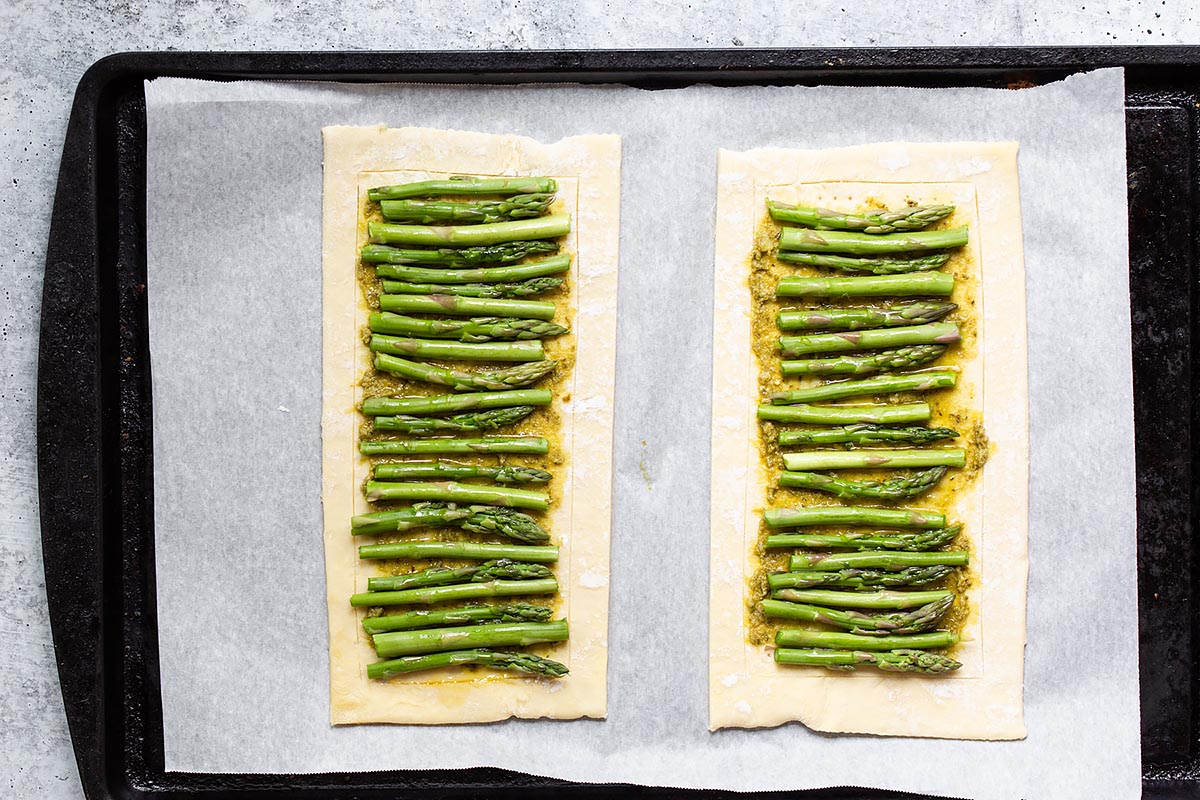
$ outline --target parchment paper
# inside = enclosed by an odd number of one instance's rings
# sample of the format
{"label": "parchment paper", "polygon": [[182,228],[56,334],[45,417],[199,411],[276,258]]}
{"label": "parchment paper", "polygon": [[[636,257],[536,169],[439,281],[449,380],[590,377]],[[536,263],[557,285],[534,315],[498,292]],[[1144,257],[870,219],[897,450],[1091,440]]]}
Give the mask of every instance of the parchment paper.
{"label": "parchment paper", "polygon": [[[747,790],[856,785],[982,798],[1133,798],[1140,794],[1133,447],[1122,72],[1112,69],[1025,91],[816,88],[694,88],[653,92],[620,87],[335,86],[159,80],[148,85],[148,291],[154,376],[155,503],[159,641],[167,770],[228,772],[311,772],[496,766],[574,780]],[[820,735],[794,724],[771,730],[706,731],[706,642],[712,226],[717,149],[973,139],[1019,140],[1029,306],[1031,447],[1030,573],[1025,703],[1029,737],[1023,742],[988,743]],[[378,123],[526,134],[549,142],[575,133],[620,133],[624,149],[608,720],[434,727],[365,726],[334,729],[327,724],[327,642],[319,501],[321,125]],[[1056,570],[1069,562],[1071,581]]]}

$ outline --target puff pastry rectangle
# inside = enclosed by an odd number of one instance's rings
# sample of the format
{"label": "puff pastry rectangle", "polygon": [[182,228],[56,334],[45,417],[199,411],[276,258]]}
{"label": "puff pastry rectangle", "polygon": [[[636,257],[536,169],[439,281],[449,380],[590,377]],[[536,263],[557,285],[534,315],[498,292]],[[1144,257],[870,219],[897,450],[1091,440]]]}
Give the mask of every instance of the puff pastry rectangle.
{"label": "puff pastry rectangle", "polygon": [[[719,153],[714,318],[709,646],[709,728],[775,726],[795,719],[819,731],[972,739],[1015,739],[1025,737],[1022,703],[1027,547],[1028,424],[1024,265],[1015,143],[884,144],[816,151],[768,149]],[[972,231],[968,257],[975,270],[974,349],[962,354],[959,391],[971,409],[980,412],[992,447],[981,478],[952,502],[972,550],[973,585],[967,596],[971,609],[956,656],[965,665],[959,673],[936,678],[862,670],[849,674],[776,666],[767,647],[748,643],[748,582],[757,565],[753,551],[769,476],[759,458],[758,366],[752,352],[750,266],[758,226],[766,213],[764,199],[853,210],[871,201],[901,206],[906,193],[956,205]]]}
{"label": "puff pastry rectangle", "polygon": [[[421,724],[484,722],[514,717],[605,717],[606,710],[607,621],[612,439],[620,181],[620,139],[612,135],[576,136],[548,145],[524,137],[426,129],[340,126],[324,128],[323,273],[323,505],[330,648],[330,714],[333,725],[375,722]],[[575,255],[569,276],[576,361],[568,389],[554,398],[565,455],[563,488],[546,521],[562,552],[556,570],[571,638],[545,654],[568,665],[571,673],[555,683],[502,674],[427,673],[386,681],[368,680],[364,667],[376,658],[361,625],[362,612],[348,605],[350,594],[364,589],[374,567],[359,558],[349,528],[350,516],[367,510],[360,488],[370,465],[357,451],[359,380],[372,363],[360,337],[369,309],[356,281],[358,250],[367,239],[361,211],[366,190],[372,186],[456,175],[548,176],[559,180],[560,196],[573,220],[567,246]]]}

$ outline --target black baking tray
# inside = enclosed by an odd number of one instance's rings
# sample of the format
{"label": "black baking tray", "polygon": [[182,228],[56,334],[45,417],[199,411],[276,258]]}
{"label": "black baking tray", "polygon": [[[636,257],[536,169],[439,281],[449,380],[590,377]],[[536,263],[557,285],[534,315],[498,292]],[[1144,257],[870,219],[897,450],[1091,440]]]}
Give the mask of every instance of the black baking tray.
{"label": "black baking tray", "polygon": [[[1199,497],[1193,477],[1193,434],[1199,421],[1194,388],[1200,159],[1200,47],[848,49],[347,53],[129,53],[104,58],[87,71],[77,88],[64,145],[46,261],[38,377],[38,455],[40,505],[47,592],[63,698],[84,791],[88,798],[317,798],[682,796],[743,797],[732,793],[575,784],[496,769],[285,775],[192,774],[164,772],[155,604],[151,402],[145,283],[145,79],[166,76],[214,79],[273,79],[364,82],[409,81],[458,83],[613,82],[662,89],[700,83],[725,85],[798,84],[1019,87],[1050,82],[1075,72],[1110,66],[1126,67],[1131,305],[1138,478],[1139,594],[1143,781],[1145,798],[1200,798],[1200,743],[1196,545],[1193,538]],[[853,789],[755,795],[815,798],[910,798],[916,795]],[[1072,780],[1073,764],[1062,764],[1064,787]]]}

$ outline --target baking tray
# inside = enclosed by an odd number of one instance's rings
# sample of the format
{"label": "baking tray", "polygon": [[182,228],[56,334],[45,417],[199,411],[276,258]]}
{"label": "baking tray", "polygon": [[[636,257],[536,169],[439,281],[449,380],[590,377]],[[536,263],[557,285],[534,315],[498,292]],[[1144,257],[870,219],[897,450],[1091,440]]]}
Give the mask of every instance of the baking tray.
{"label": "baking tray", "polygon": [[[153,535],[151,384],[145,291],[145,112],[143,80],[158,77],[444,83],[617,82],[652,89],[703,83],[723,85],[800,84],[1021,87],[1054,81],[1078,71],[1115,66],[1126,67],[1131,297],[1138,495],[1140,657],[1144,797],[1200,798],[1200,746],[1197,587],[1193,533],[1200,496],[1193,480],[1193,432],[1200,419],[1194,399],[1197,215],[1200,185],[1200,48],[1187,47],[825,49],[741,50],[344,53],[137,53],[113,55],[94,64],[80,80],[68,125],[51,223],[43,296],[38,385],[38,459],[42,536],[49,607],[63,698],[84,791],[88,798],[272,798],[543,797],[674,796],[743,797],[748,795],[570,783],[495,769],[284,775],[165,773],[157,653]],[[853,788],[749,796],[823,798],[913,798],[917,795]],[[1063,781],[1071,781],[1072,765],[1063,764]]]}

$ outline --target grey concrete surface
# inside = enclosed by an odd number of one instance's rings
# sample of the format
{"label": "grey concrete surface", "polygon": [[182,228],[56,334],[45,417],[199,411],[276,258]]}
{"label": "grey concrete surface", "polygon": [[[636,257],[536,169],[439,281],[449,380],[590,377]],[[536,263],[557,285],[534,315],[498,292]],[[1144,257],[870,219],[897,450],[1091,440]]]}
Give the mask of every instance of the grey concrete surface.
{"label": "grey concrete surface", "polygon": [[540,2],[461,0],[373,0],[363,3],[314,0],[274,4],[257,0],[179,0],[175,2],[0,0],[0,275],[4,302],[0,312],[0,797],[56,799],[82,797],[59,694],[44,597],[35,478],[35,377],[42,268],[60,149],[74,87],[87,66],[108,53],[130,50],[531,49],[565,48],[994,45],[1169,44],[1200,43],[1200,9],[1180,0],[959,1],[903,5],[877,0],[810,0],[806,3],[741,0],[684,3],[667,0]]}

